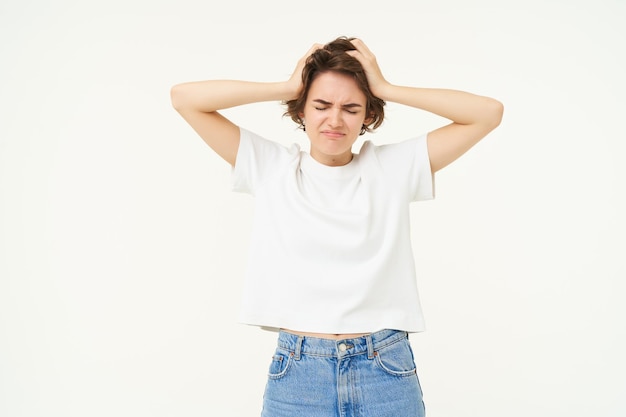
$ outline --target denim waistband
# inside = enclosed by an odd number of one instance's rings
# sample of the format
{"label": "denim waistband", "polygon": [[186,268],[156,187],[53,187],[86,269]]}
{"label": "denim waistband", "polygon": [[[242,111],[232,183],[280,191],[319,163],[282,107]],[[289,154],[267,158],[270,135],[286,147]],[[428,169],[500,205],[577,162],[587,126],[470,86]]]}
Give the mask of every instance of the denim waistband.
{"label": "denim waistband", "polygon": [[386,329],[360,337],[335,340],[319,338],[307,336],[302,336],[282,331],[279,332],[278,341],[278,346],[291,352],[296,360],[300,359],[301,354],[320,356],[337,357],[367,353],[369,358],[374,357],[376,351],[386,346],[408,338],[408,333],[404,331]]}

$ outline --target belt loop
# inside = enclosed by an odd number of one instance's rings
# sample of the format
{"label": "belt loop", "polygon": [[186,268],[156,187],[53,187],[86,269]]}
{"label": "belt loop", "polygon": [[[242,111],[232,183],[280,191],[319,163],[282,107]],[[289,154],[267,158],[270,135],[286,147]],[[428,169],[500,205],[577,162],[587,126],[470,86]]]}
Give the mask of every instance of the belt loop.
{"label": "belt loop", "polygon": [[367,346],[368,359],[373,359],[374,357],[374,350],[372,338],[371,334],[365,335]]}
{"label": "belt loop", "polygon": [[303,342],[304,337],[300,335],[297,340],[296,345],[294,359],[296,360],[300,360],[301,354],[301,350]]}

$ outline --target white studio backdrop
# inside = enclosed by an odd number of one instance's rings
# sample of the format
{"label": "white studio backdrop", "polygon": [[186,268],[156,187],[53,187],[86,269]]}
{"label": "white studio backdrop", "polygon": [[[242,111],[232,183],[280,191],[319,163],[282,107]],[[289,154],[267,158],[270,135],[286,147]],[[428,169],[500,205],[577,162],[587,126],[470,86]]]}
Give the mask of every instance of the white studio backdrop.
{"label": "white studio backdrop", "polygon": [[[437,174],[437,200],[413,205],[413,232],[427,332],[411,335],[429,417],[624,416],[626,384],[625,225],[625,65],[626,5],[620,1],[475,1],[335,2],[298,3],[274,0],[263,2],[152,1],[10,1],[0,3],[0,417],[259,416],[266,372],[275,342],[275,334],[235,323],[254,200],[230,191],[230,170],[171,108],[168,89],[178,82],[215,78],[276,81],[288,78],[297,61],[314,42],[324,43],[340,35],[359,36],[373,50],[387,79],[398,84],[461,89],[494,97],[506,104],[503,124],[460,160]],[[307,144],[278,103],[263,103],[226,111],[235,122],[281,142]],[[379,143],[402,140],[442,125],[440,118],[389,103],[384,127],[368,138]]]}

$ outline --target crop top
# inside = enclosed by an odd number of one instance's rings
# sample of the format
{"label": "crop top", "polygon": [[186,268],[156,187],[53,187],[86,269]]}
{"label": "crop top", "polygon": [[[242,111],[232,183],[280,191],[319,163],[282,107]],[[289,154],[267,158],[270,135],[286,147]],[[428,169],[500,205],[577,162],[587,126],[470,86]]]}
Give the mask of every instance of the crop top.
{"label": "crop top", "polygon": [[232,177],[234,191],[249,193],[255,197],[255,212],[239,319],[243,323],[270,329],[286,328],[298,331],[339,334],[373,332],[384,328],[416,332],[424,330],[424,321],[417,288],[416,271],[411,242],[409,206],[410,202],[434,199],[434,179],[431,172],[425,135],[397,143],[378,145],[367,140],[347,165],[334,167],[321,164],[295,144],[289,147],[265,139],[241,127],[239,146]]}

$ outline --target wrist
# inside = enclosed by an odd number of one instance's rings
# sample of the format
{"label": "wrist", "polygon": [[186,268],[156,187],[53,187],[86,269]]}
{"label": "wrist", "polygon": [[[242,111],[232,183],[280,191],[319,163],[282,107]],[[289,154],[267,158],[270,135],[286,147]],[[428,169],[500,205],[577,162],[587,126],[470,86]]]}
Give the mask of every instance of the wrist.
{"label": "wrist", "polygon": [[279,92],[280,98],[283,101],[288,101],[297,98],[300,92],[301,85],[299,84],[292,83],[289,81],[285,81],[283,82],[279,82],[277,87]]}
{"label": "wrist", "polygon": [[370,87],[373,95],[385,101],[393,101],[392,96],[393,98],[393,93],[395,86],[388,82],[380,83],[374,87]]}

